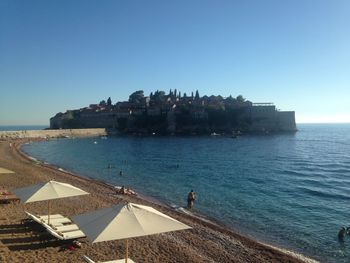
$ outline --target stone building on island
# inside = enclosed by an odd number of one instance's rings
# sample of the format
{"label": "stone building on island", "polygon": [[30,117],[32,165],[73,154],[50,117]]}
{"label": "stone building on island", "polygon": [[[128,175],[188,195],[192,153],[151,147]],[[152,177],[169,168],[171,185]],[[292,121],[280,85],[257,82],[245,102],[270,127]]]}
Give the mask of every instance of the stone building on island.
{"label": "stone building on island", "polygon": [[245,99],[241,96],[224,98],[221,96],[206,96],[200,97],[198,91],[190,96],[184,94],[182,97],[180,92],[170,90],[169,95],[162,91],[157,91],[145,97],[143,91],[137,91],[131,94],[128,101],[118,102],[114,105],[109,97],[107,101],[102,101],[98,104],[91,104],[87,107],[75,110],[68,110],[64,113],[59,113],[50,119],[50,129],[98,128],[105,128],[128,134],[201,134],[222,133],[230,134],[238,132],[249,133],[294,132],[296,131],[295,115],[294,111],[278,111],[273,103],[253,103]]}

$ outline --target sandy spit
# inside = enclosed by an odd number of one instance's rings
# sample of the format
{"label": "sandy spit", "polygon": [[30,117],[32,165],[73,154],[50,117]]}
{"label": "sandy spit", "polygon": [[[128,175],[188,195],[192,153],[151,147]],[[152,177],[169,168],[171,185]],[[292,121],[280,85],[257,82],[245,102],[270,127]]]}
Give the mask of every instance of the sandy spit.
{"label": "sandy spit", "polygon": [[[0,141],[0,167],[14,171],[16,174],[0,174],[0,186],[9,190],[53,179],[58,181],[72,184],[90,193],[86,196],[63,199],[52,201],[52,212],[71,216],[115,204],[131,202],[149,205],[174,218],[190,226],[194,229],[135,238],[129,240],[129,257],[136,262],[175,263],[224,262],[291,262],[317,262],[298,254],[277,248],[257,242],[218,225],[179,212],[172,209],[140,198],[116,194],[111,186],[51,167],[29,158],[20,151],[20,145],[26,142],[25,138],[11,141]],[[27,210],[39,214],[47,214],[47,202],[37,202],[24,205],[24,203],[0,204],[0,262],[27,263],[41,263],[84,262],[81,255],[86,255],[97,261],[104,261],[124,258],[124,240],[119,240],[92,244],[85,238],[78,240],[82,243],[82,247],[71,250],[71,242],[57,241],[34,223],[22,220],[26,218],[24,211]]]}

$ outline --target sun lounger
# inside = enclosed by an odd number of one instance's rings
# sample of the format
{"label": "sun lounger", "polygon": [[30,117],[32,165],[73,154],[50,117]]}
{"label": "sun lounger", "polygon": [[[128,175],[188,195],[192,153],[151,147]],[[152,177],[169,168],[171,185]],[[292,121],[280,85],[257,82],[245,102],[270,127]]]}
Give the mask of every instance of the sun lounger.
{"label": "sun lounger", "polygon": [[29,218],[40,224],[42,223],[42,220],[38,217],[26,211],[25,212]]}
{"label": "sun lounger", "polygon": [[[96,262],[89,258],[88,256],[84,255],[83,254],[83,259],[88,263],[125,263],[125,259],[121,259],[108,261],[98,261]],[[134,261],[129,258],[128,258],[127,262],[130,263],[135,263]]]}
{"label": "sun lounger", "polygon": [[80,230],[76,230],[68,232],[61,232],[57,231],[50,227],[46,227],[46,230],[52,235],[57,238],[61,240],[68,240],[80,238],[85,237],[85,234]]}
{"label": "sun lounger", "polygon": [[[56,218],[64,218],[64,216],[60,214],[52,214],[54,215],[50,215],[50,220]],[[48,215],[41,215],[43,216],[39,216],[37,217],[43,220],[47,220],[48,219]]]}
{"label": "sun lounger", "polygon": [[61,232],[61,233],[66,232],[74,231],[79,230],[79,227],[75,224],[69,224],[71,225],[66,225],[54,227],[54,230]]}
{"label": "sun lounger", "polygon": [[[50,215],[50,224],[48,224],[54,227],[58,227],[63,226],[66,224],[72,224],[72,221],[70,219],[59,214],[53,214],[55,215]],[[48,216],[46,215],[44,216],[38,216],[41,220],[41,221],[46,223],[47,224],[49,223],[48,220]]]}
{"label": "sun lounger", "polygon": [[[72,223],[72,221],[68,218],[63,217],[63,216],[55,214],[56,218],[51,218],[51,214],[50,217],[50,225],[52,225],[54,227],[63,226],[63,225],[68,223]],[[25,212],[29,218],[42,225],[43,223],[48,224],[48,216],[36,216],[26,211]],[[47,219],[44,219],[45,218]]]}
{"label": "sun lounger", "polygon": [[87,256],[85,255],[82,256],[84,260],[88,263],[95,263],[95,261],[94,261]]}
{"label": "sun lounger", "polygon": [[65,217],[61,218],[53,218],[53,220],[50,216],[50,222],[48,222],[48,219],[44,220],[41,220],[47,224],[50,223],[50,225],[56,225],[65,224],[72,223],[72,221],[68,218]]}
{"label": "sun lounger", "polygon": [[0,203],[9,203],[13,201],[16,202],[18,201],[19,202],[20,200],[17,196],[11,193],[6,190],[1,190],[0,193]]}
{"label": "sun lounger", "polygon": [[[48,224],[47,220],[48,216],[36,216],[26,211],[25,212],[29,218],[33,219],[33,220],[41,225],[52,235],[57,238],[61,240],[67,240],[80,238],[85,237],[85,234],[80,230],[79,229],[77,225],[72,223],[70,219],[58,214],[52,216],[56,217],[51,219],[51,214],[50,217],[50,224]],[[46,218],[47,219],[42,219],[42,218]],[[67,223],[67,225],[63,224]]]}
{"label": "sun lounger", "polygon": [[[116,260],[101,262],[102,263],[125,263],[125,259],[118,259],[120,260]],[[129,258],[128,258],[127,262],[130,263],[136,263],[134,261]]]}
{"label": "sun lounger", "polygon": [[6,203],[15,202],[19,202],[20,199],[16,196],[11,194],[7,195],[0,195],[0,203]]}

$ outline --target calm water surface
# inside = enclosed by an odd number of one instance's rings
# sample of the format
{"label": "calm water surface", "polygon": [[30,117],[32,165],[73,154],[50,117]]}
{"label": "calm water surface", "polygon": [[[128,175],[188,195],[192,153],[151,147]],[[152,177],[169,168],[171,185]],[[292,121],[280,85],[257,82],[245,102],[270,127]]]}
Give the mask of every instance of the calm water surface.
{"label": "calm water surface", "polygon": [[[350,235],[342,245],[337,239],[337,233],[341,226],[350,224],[350,124],[316,125],[298,125],[299,131],[295,134],[289,134],[265,136],[243,136],[236,139],[221,137],[123,137],[54,140],[30,144],[23,146],[24,151],[37,158],[83,175],[103,180],[113,184],[130,186],[139,192],[158,199],[175,207],[185,206],[187,192],[193,188],[199,197],[194,207],[195,211],[260,240],[305,254],[324,262],[350,262]],[[121,169],[124,176],[118,175]],[[112,168],[107,168],[110,163]]]}

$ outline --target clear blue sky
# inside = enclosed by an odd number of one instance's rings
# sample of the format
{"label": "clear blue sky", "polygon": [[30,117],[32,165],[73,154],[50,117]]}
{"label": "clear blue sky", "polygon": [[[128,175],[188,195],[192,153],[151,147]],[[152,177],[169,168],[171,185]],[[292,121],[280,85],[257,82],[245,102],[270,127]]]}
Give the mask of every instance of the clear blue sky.
{"label": "clear blue sky", "polygon": [[0,0],[0,125],[33,124],[49,124],[49,118],[58,112],[87,106],[110,96],[113,102],[127,99],[131,92],[142,89],[147,95],[150,91],[176,89],[189,93],[198,89],[201,95],[241,95],[254,102],[274,102],[280,110],[296,110],[297,122],[350,122],[350,0],[281,0],[177,1],[106,1],[72,1]]}

